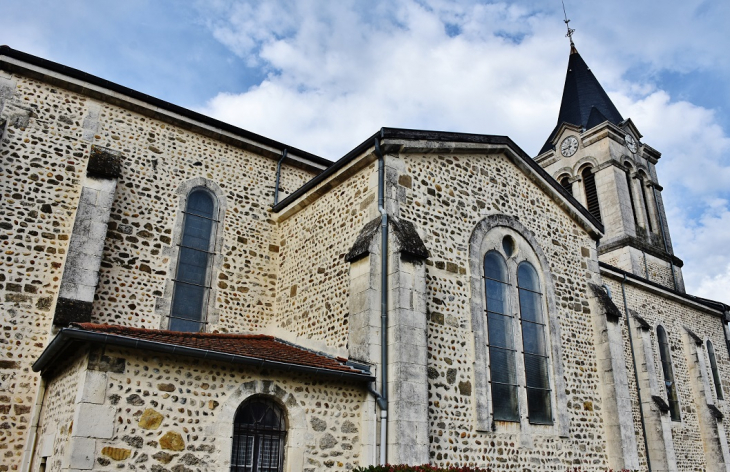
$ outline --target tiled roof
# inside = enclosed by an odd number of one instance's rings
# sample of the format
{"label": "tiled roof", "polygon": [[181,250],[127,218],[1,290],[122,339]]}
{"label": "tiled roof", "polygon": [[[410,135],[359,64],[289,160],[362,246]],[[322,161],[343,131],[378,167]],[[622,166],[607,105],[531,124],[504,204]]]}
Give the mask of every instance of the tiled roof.
{"label": "tiled roof", "polygon": [[[117,344],[112,339],[123,338],[141,341],[139,348],[145,349],[145,342],[196,350],[200,351],[200,357],[205,352],[236,356],[240,359],[259,360],[284,366],[298,366],[325,371],[335,374],[339,373],[369,376],[370,373],[347,364],[347,359],[327,355],[303,348],[271,336],[256,334],[191,333],[90,323],[75,323],[63,331],[81,331],[103,335],[109,335],[108,344]],[[181,350],[180,354],[191,354],[195,351]]]}

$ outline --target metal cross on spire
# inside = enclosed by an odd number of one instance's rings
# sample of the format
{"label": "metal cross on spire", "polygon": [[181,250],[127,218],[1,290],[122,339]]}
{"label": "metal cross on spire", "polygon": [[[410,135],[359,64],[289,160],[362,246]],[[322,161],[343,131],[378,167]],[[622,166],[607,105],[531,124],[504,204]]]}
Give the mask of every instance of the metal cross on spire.
{"label": "metal cross on spire", "polygon": [[575,29],[570,28],[569,23],[569,22],[572,21],[567,18],[567,14],[565,9],[564,0],[561,0],[564,12],[564,21],[566,25],[567,29],[567,32],[566,37],[568,37],[570,41],[571,49],[571,54],[575,52],[577,52],[577,50],[573,41],[572,36],[575,31]]}

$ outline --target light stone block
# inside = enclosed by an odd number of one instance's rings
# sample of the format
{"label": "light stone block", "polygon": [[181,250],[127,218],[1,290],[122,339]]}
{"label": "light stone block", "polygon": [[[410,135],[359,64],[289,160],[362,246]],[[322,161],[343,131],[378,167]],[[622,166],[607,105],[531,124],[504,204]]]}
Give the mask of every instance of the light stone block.
{"label": "light stone block", "polygon": [[87,403],[100,404],[104,403],[107,384],[107,375],[105,372],[93,371],[86,371],[82,388],[78,392],[76,403]]}
{"label": "light stone block", "polygon": [[78,403],[74,421],[73,437],[80,437],[104,439],[108,439],[112,437],[114,432],[115,418],[115,407],[100,404],[86,403]]}
{"label": "light stone block", "polygon": [[92,469],[94,465],[95,447],[96,443],[95,439],[82,437],[72,437],[70,444],[69,467],[72,470],[88,470]]}

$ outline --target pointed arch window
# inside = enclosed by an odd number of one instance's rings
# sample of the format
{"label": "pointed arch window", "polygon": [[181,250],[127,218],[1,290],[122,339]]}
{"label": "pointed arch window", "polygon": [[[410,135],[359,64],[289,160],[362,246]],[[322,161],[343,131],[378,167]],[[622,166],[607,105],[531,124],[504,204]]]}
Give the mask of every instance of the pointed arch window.
{"label": "pointed arch window", "polygon": [[719,373],[713,343],[709,340],[707,340],[706,345],[712,373],[716,394],[718,400],[723,400],[723,395]]}
{"label": "pointed arch window", "polygon": [[239,406],[234,419],[233,443],[231,465],[231,472],[279,472],[283,470],[284,449],[287,427],[284,413],[277,403],[264,397],[255,397],[246,401]]}
{"label": "pointed arch window", "polygon": [[508,293],[509,289],[507,267],[501,254],[496,251],[490,251],[484,257],[484,267],[486,298],[486,311],[488,331],[489,367],[494,419],[500,421],[519,422],[518,393],[518,388],[516,376],[515,360],[516,352],[514,346],[513,321],[509,313]]}
{"label": "pointed arch window", "polygon": [[673,372],[671,358],[671,352],[666,330],[661,326],[657,326],[657,336],[663,373],[664,381],[667,393],[667,397],[670,409],[670,414],[672,421],[681,421],[680,409]]}
{"label": "pointed arch window", "polygon": [[523,345],[523,350],[527,396],[528,418],[531,423],[540,424],[552,424],[551,392],[549,377],[549,360],[546,333],[546,326],[543,314],[543,302],[539,278],[533,266],[528,262],[522,262],[518,267],[517,277]]}
{"label": "pointed arch window", "polygon": [[595,176],[591,167],[586,167],[581,173],[585,192],[587,208],[591,215],[595,217],[598,221],[602,221],[601,216],[600,209],[595,180]]}
{"label": "pointed arch window", "polygon": [[218,205],[215,196],[206,189],[198,186],[189,193],[186,204],[178,254],[178,259],[170,317],[169,329],[175,331],[196,332],[201,331],[205,324],[206,310],[210,289],[210,269],[214,251],[215,239],[218,221],[217,216]]}

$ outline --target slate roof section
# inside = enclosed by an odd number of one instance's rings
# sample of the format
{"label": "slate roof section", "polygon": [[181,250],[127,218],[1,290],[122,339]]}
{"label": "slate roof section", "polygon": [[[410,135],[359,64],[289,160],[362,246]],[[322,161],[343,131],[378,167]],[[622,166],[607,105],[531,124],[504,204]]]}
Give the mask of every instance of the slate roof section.
{"label": "slate roof section", "polygon": [[567,123],[589,129],[606,121],[619,125],[624,120],[619,112],[577,50],[573,49],[570,54],[560,110],[556,126],[539,153],[540,154],[552,149],[553,145],[551,141],[562,124]]}
{"label": "slate roof section", "polygon": [[85,341],[188,356],[228,362],[263,366],[288,370],[306,371],[327,376],[352,377],[367,381],[373,378],[365,366],[349,364],[347,359],[334,357],[307,349],[268,335],[256,334],[197,333],[128,327],[90,323],[76,323],[60,331],[33,366],[34,371],[44,370],[52,364],[54,359],[72,342]]}

